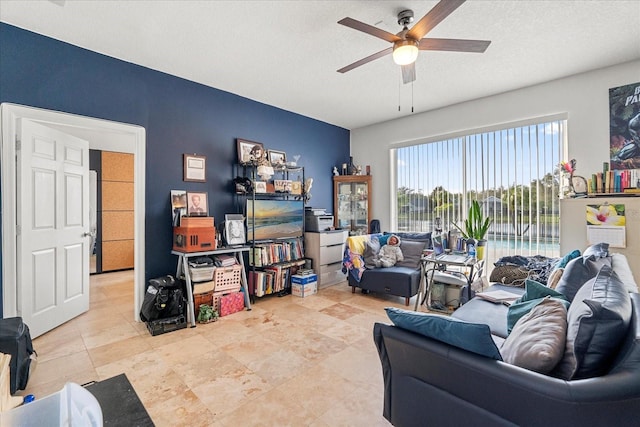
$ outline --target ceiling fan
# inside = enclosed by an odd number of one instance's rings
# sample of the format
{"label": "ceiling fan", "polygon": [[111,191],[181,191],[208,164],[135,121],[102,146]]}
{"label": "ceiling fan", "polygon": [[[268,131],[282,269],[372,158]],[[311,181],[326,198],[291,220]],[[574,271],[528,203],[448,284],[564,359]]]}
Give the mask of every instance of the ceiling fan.
{"label": "ceiling fan", "polygon": [[371,55],[342,68],[336,71],[343,73],[387,55],[391,53],[396,64],[401,65],[404,84],[409,83],[416,79],[415,62],[420,50],[453,51],[483,53],[492,41],[433,38],[422,38],[431,30],[466,1],[464,0],[442,0],[424,16],[409,30],[408,26],[413,20],[414,14],[412,10],[403,10],[398,15],[398,22],[403,28],[399,33],[393,34],[378,28],[348,17],[338,21],[338,23],[374,36],[394,44],[393,46]]}

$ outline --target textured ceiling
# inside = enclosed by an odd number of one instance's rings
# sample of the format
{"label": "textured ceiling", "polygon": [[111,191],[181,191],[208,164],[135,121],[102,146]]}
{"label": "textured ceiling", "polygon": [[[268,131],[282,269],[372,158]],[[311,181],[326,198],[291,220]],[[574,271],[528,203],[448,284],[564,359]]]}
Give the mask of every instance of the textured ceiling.
{"label": "textured ceiling", "polygon": [[429,37],[481,39],[493,41],[484,54],[422,51],[416,63],[417,80],[414,84],[402,85],[400,69],[389,55],[344,74],[336,73],[337,69],[390,46],[387,42],[338,24],[338,20],[348,16],[396,34],[400,29],[396,22],[397,12],[407,8],[413,9],[417,20],[435,5],[436,1],[121,1],[78,0],[22,1],[0,0],[1,21],[113,57],[161,71],[346,128],[351,129],[408,115],[412,107],[416,113],[519,88],[610,65],[640,59],[640,1],[509,1],[469,0],[429,33]]}

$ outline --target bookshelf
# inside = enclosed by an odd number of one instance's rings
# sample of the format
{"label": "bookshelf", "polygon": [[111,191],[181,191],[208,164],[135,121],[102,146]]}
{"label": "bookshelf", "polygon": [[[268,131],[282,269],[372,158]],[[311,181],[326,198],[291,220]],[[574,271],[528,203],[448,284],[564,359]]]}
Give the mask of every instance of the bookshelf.
{"label": "bookshelf", "polygon": [[[252,184],[249,191],[236,194],[246,218],[248,244],[250,247],[248,257],[248,293],[253,299],[275,294],[284,295],[291,291],[291,277],[301,267],[305,265],[304,236],[304,217],[305,183],[304,167],[274,167],[274,174],[269,180],[259,176],[255,165],[238,165],[238,176],[244,177]],[[269,212],[281,212],[285,210],[289,213],[275,219]]]}

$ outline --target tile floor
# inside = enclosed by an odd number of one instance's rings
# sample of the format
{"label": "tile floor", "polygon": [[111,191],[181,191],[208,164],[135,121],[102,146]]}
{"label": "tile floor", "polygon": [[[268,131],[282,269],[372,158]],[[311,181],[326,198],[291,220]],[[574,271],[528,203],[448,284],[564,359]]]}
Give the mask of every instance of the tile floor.
{"label": "tile floor", "polygon": [[383,383],[380,362],[372,338],[373,322],[389,322],[383,309],[387,306],[404,307],[404,298],[355,293],[344,283],[321,289],[318,294],[306,298],[270,296],[257,300],[252,309],[221,318],[217,322],[155,336],[149,334],[144,323],[135,322],[133,312],[133,273],[129,271],[91,276],[91,310],[33,341],[39,356],[38,363],[26,389],[17,394],[33,394],[38,398],[59,391],[67,380],[81,384],[106,379],[121,373],[126,374],[157,426],[266,426],[277,425],[310,426],[389,426],[382,416]]}

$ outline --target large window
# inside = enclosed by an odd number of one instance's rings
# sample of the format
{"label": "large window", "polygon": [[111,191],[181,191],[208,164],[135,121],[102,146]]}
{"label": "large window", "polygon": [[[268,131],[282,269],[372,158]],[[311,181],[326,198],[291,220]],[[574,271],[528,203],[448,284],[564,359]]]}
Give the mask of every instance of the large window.
{"label": "large window", "polygon": [[559,178],[557,168],[565,142],[566,120],[547,120],[541,122],[482,132],[395,149],[397,199],[394,218],[397,230],[432,231],[437,228],[449,230],[454,222],[460,224],[465,218],[469,202],[478,199],[484,212],[494,219],[488,234],[488,262],[490,266],[498,258],[508,255],[530,255],[559,256]]}

